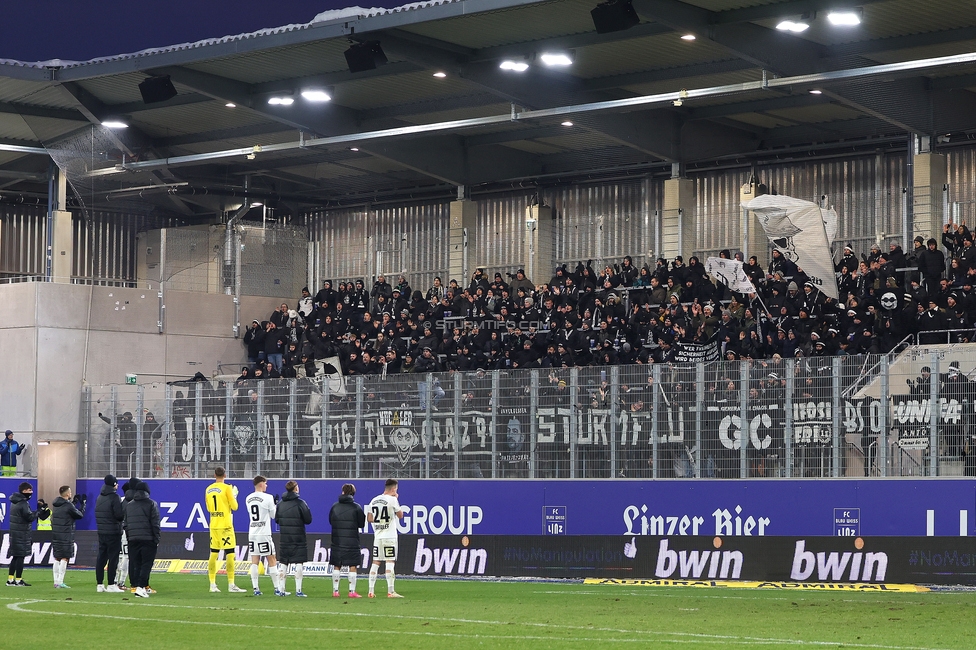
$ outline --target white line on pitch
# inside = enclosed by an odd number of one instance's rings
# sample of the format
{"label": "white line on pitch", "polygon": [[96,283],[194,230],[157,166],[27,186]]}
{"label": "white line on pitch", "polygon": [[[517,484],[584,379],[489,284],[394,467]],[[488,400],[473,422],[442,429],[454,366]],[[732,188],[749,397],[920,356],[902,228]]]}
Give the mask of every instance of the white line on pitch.
{"label": "white line on pitch", "polygon": [[[918,646],[899,646],[831,641],[822,641],[664,631],[623,629],[586,626],[573,626],[521,621],[502,621],[357,612],[321,612],[293,612],[300,615],[314,614],[371,618],[381,618],[489,625],[510,625],[580,631],[654,636],[658,642],[688,643],[712,640],[719,642],[741,644],[783,644],[817,646],[829,646],[844,645],[849,647],[888,650],[942,650],[937,648]],[[61,604],[107,605],[117,607],[118,603],[99,601],[74,601],[35,599],[7,605],[8,609],[24,613],[65,615],[96,618],[144,621],[151,620],[144,617],[125,617],[110,615],[63,612],[39,612],[23,609],[22,605],[51,602]],[[535,639],[552,641],[554,637],[530,637],[522,635],[513,636],[394,631],[388,632],[418,636],[439,636],[469,638],[504,639]],[[281,627],[206,621],[168,620],[153,618],[158,622],[213,625],[248,628],[281,630]],[[222,607],[127,602],[122,604],[131,606],[187,609],[227,609]],[[558,640],[606,642],[647,642],[641,639],[562,637]],[[270,612],[283,615],[282,610],[247,607],[236,611],[249,612]],[[334,632],[351,631],[344,628],[316,628],[302,627],[307,630]],[[680,638],[658,638],[663,636]]]}

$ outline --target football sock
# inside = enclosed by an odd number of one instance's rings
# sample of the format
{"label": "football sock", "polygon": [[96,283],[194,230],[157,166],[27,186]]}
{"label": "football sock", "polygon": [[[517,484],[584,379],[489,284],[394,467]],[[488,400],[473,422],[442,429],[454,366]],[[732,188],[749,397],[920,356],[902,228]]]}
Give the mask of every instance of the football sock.
{"label": "football sock", "polygon": [[235,554],[232,552],[227,552],[225,558],[226,556],[226,571],[228,579],[228,584],[234,584],[235,580]]}
{"label": "football sock", "polygon": [[258,589],[259,579],[259,574],[258,565],[251,563],[249,571],[253,590],[254,589]]}
{"label": "football sock", "polygon": [[60,561],[56,559],[52,566],[53,582],[55,586],[60,584],[59,576],[60,566]]}
{"label": "football sock", "polygon": [[119,567],[117,573],[117,584],[125,585],[125,584],[128,573],[129,560],[127,554],[120,557]]}
{"label": "football sock", "polygon": [[374,564],[371,567],[369,575],[369,593],[374,593],[375,584],[377,580],[378,572],[378,565]]}
{"label": "football sock", "polygon": [[350,566],[350,570],[348,575],[349,589],[350,593],[356,591],[357,577],[357,572],[353,571]]}
{"label": "football sock", "polygon": [[340,567],[336,566],[333,566],[332,577],[333,591],[338,593],[340,582]]}
{"label": "football sock", "polygon": [[273,566],[269,566],[267,569],[267,575],[271,578],[273,587],[276,590],[278,590],[278,565]]}
{"label": "football sock", "polygon": [[387,568],[385,575],[388,589],[388,593],[394,593],[394,579],[395,581],[394,573],[392,568]]}
{"label": "football sock", "polygon": [[68,567],[68,559],[63,559],[59,562],[61,562],[61,569],[59,574],[60,578],[60,583],[63,584],[66,576],[66,572]]}
{"label": "football sock", "polygon": [[217,570],[217,560],[219,553],[217,552],[211,551],[210,556],[208,562],[208,574],[211,584],[215,584],[216,580]]}
{"label": "football sock", "polygon": [[303,569],[304,565],[302,564],[296,564],[295,572],[296,592],[302,592]]}

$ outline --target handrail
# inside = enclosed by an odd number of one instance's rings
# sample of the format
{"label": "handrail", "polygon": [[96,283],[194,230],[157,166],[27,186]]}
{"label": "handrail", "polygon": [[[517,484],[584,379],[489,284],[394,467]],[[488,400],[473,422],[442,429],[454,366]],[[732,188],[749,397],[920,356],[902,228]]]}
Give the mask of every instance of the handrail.
{"label": "handrail", "polygon": [[[93,277],[72,276],[67,283],[80,285],[103,286],[126,287],[132,288],[138,286],[138,281],[121,278]],[[33,274],[27,274],[23,275],[17,275],[0,277],[0,285],[5,284],[16,284],[37,282],[44,283],[54,283],[55,279],[43,275]]]}
{"label": "handrail", "polygon": [[[842,392],[843,397],[847,398],[862,387],[862,382],[866,379],[876,376],[876,372],[881,364],[880,358],[871,368],[866,369],[862,365],[862,371],[852,384]],[[908,334],[900,341],[887,353],[882,356],[890,362],[906,348],[910,346],[910,342],[916,334]],[[865,361],[871,357],[867,356]]]}

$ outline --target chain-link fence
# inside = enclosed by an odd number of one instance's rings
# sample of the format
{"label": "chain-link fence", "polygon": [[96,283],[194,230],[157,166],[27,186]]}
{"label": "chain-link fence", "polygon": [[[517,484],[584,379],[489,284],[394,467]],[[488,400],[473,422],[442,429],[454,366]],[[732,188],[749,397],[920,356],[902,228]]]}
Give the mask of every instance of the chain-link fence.
{"label": "chain-link fence", "polygon": [[961,346],[917,347],[892,359],[885,356],[811,357],[803,359],[468,372],[256,380],[217,379],[152,385],[89,387],[85,394],[86,476],[204,477],[219,465],[240,476],[359,478],[662,478],[843,477],[976,475],[975,353]]}

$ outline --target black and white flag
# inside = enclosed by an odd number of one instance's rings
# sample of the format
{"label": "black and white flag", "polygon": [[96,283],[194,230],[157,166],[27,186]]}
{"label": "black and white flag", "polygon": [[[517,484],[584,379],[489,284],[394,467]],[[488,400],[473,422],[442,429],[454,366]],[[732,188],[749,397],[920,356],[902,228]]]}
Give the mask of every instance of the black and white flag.
{"label": "black and white flag", "polygon": [[820,207],[814,203],[782,195],[763,195],[743,204],[743,207],[753,212],[773,246],[806,273],[810,281],[826,295],[838,300],[839,296],[823,214]]}
{"label": "black and white flag", "polygon": [[730,290],[737,293],[748,294],[756,293],[756,289],[749,277],[745,272],[741,261],[714,257],[708,257],[705,266],[707,272],[718,281],[728,286]]}

